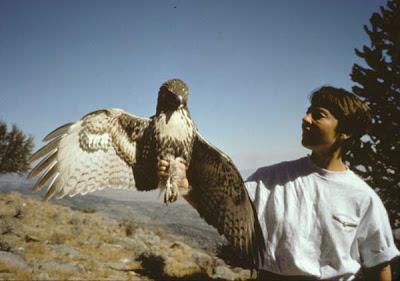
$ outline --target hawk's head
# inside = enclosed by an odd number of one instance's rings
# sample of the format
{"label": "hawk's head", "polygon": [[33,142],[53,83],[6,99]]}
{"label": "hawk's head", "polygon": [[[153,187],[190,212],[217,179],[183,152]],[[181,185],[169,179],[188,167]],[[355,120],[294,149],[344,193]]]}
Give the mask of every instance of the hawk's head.
{"label": "hawk's head", "polygon": [[177,110],[179,108],[187,106],[188,94],[189,91],[186,83],[179,79],[172,79],[168,80],[162,84],[159,90],[158,94],[157,111],[157,115],[161,112],[169,112]]}

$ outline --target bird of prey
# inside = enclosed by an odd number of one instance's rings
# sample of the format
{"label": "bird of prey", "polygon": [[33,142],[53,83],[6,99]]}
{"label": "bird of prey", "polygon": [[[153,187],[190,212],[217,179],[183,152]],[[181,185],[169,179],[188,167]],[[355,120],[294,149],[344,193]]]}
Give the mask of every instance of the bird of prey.
{"label": "bird of prey", "polygon": [[[48,143],[32,155],[32,161],[42,160],[29,172],[28,179],[41,174],[32,190],[36,191],[47,185],[46,200],[54,195],[58,198],[68,195],[86,194],[106,187],[144,191],[160,188],[165,190],[164,201],[168,203],[175,201],[180,194],[194,207],[205,221],[215,227],[230,243],[234,251],[248,258],[254,268],[262,259],[262,253],[265,247],[264,241],[255,211],[252,205],[239,172],[229,157],[204,139],[199,133],[192,119],[187,105],[189,92],[186,83],[179,79],[172,79],[163,83],[159,90],[155,116],[147,118],[132,115],[120,109],[105,109],[92,112],[84,116],[81,120],[63,125],[47,135],[44,139]],[[190,189],[180,188],[181,177],[178,173],[177,164],[182,158],[186,164]],[[161,179],[158,175],[158,164],[161,159],[169,161],[169,176]]]}

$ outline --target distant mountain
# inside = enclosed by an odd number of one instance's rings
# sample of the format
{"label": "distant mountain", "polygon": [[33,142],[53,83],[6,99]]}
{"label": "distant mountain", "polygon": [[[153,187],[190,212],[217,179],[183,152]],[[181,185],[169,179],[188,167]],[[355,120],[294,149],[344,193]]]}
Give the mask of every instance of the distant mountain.
{"label": "distant mountain", "polygon": [[256,168],[252,169],[246,169],[240,170],[240,174],[241,174],[243,179],[245,180],[256,171]]}
{"label": "distant mountain", "polygon": [[[140,191],[117,190],[119,189],[104,188],[105,189],[93,192],[91,195],[122,201],[135,201],[156,202],[158,203],[163,202],[163,198],[159,190],[138,192]],[[25,174],[9,173],[11,174],[0,174],[0,190],[2,186],[7,189],[15,189],[19,192],[25,194],[32,194],[31,190],[34,184],[34,180],[31,181],[27,179]],[[244,180],[253,173],[257,169],[245,169],[240,171],[241,174]],[[174,204],[187,204],[183,198],[179,198]],[[41,197],[44,191],[42,191],[38,193]]]}

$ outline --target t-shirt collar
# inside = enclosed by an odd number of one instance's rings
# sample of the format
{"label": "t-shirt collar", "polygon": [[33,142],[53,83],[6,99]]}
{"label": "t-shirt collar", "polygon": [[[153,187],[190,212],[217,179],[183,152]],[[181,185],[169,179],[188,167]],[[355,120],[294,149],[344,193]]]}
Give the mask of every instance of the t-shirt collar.
{"label": "t-shirt collar", "polygon": [[305,158],[305,160],[307,164],[312,170],[316,172],[320,175],[326,178],[330,178],[341,177],[350,173],[351,173],[351,171],[346,165],[346,170],[344,171],[334,171],[322,168],[316,165],[311,159],[311,155],[307,155]]}

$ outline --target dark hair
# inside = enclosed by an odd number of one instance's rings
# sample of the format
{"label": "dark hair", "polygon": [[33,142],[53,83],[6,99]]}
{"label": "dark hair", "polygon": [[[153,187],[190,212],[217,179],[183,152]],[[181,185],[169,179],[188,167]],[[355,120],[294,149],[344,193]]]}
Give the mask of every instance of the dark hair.
{"label": "dark hair", "polygon": [[327,108],[338,120],[338,126],[337,131],[340,133],[345,133],[350,135],[350,139],[357,140],[366,133],[367,133],[371,125],[371,117],[369,107],[361,100],[351,93],[341,88],[337,88],[329,86],[323,86],[312,93],[310,97],[311,106],[317,106]]}

